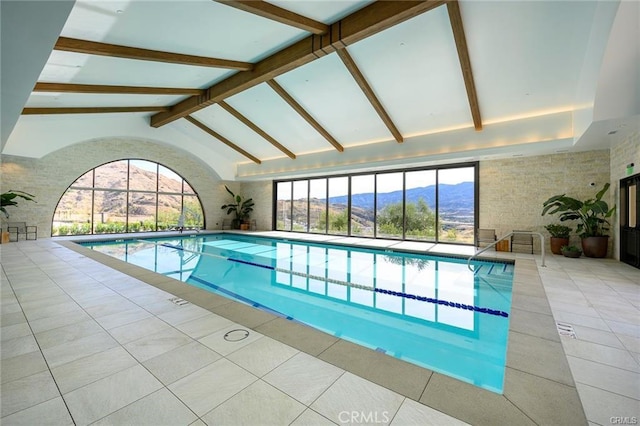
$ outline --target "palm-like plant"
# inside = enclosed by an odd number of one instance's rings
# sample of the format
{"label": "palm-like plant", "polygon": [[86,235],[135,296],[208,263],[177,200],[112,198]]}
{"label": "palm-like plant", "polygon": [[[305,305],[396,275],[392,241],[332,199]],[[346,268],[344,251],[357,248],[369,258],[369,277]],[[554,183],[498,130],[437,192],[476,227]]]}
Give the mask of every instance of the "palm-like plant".
{"label": "palm-like plant", "polygon": [[7,219],[9,216],[9,214],[5,208],[9,206],[15,206],[18,204],[15,198],[21,198],[28,201],[34,201],[34,195],[21,191],[10,190],[10,191],[0,194],[0,210],[5,216]]}
{"label": "palm-like plant", "polygon": [[225,184],[226,191],[233,197],[233,202],[224,205],[220,208],[227,210],[227,214],[235,213],[235,220],[236,226],[242,221],[247,219],[253,210],[254,204],[252,198],[246,199],[239,195],[234,194]]}
{"label": "palm-like plant", "polygon": [[549,214],[559,214],[560,221],[575,220],[579,220],[576,231],[581,238],[603,236],[609,229],[610,224],[607,219],[612,216],[615,211],[615,205],[610,210],[607,202],[601,199],[611,185],[607,182],[602,189],[598,192],[594,198],[581,201],[571,197],[566,196],[565,194],[553,196],[543,203],[543,208],[542,215]]}

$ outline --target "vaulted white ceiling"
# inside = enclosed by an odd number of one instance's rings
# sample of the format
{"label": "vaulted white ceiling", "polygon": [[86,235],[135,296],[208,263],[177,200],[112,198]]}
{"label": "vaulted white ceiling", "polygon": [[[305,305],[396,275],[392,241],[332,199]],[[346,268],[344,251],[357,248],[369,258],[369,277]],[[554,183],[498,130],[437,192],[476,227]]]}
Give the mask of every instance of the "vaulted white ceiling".
{"label": "vaulted white ceiling", "polygon": [[[323,130],[307,122],[266,80],[253,82],[232,95],[197,107],[188,114],[172,115],[186,103],[200,99],[192,94],[111,94],[32,91],[7,141],[3,134],[3,153],[38,158],[75,143],[114,137],[143,139],[176,146],[196,154],[224,179],[266,179],[368,169],[609,147],[615,140],[639,128],[640,100],[638,23],[640,10],[636,2],[592,1],[458,1],[467,46],[456,44],[447,5],[438,6],[349,44],[345,48],[401,136],[401,144],[381,118],[336,51],[270,76]],[[60,37],[255,64],[254,71],[185,65],[52,50],[36,81],[45,83],[199,89],[222,88],[233,75],[262,72],[257,64],[311,36],[310,32],[215,1],[80,1],[76,2],[59,34],[24,42],[22,55],[37,54],[33,43],[52,47]],[[278,7],[327,25],[351,18],[366,19],[366,11],[375,6],[372,1],[290,1],[270,1]],[[476,129],[457,47],[468,51],[481,128]],[[64,113],[59,108],[94,108],[98,107],[167,107],[168,112]],[[2,73],[12,49],[6,49],[3,29]],[[48,16],[29,13],[28,20],[46,21]],[[2,23],[9,18],[3,0]],[[155,118],[173,116],[158,126]],[[3,77],[3,98],[8,83]],[[266,140],[270,137],[284,150]]]}

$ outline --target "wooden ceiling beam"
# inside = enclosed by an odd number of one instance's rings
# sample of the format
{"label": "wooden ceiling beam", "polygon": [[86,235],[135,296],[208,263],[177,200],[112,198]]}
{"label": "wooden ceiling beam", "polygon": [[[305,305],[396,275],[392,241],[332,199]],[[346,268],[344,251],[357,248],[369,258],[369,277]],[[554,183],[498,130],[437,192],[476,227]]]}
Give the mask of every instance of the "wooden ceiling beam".
{"label": "wooden ceiling beam", "polygon": [[332,145],[340,152],[344,151],[343,146],[336,141],[331,134],[327,131],[292,97],[274,80],[270,80],[266,83],[279,95],[304,119]]}
{"label": "wooden ceiling beam", "polygon": [[238,111],[225,102],[222,101],[217,104],[220,106],[233,116],[255,132],[269,142],[275,147],[292,159],[296,159],[296,155],[289,150],[268,134],[259,127],[252,122]]}
{"label": "wooden ceiling beam", "polygon": [[145,49],[83,40],[64,37],[60,37],[54,46],[54,50],[65,51],[84,54],[105,56],[148,61],[152,61],[185,65],[230,69],[244,71],[248,71],[253,68],[253,64],[244,62],[190,55]]}
{"label": "wooden ceiling beam", "polygon": [[105,94],[130,94],[153,95],[199,95],[205,91],[201,89],[181,88],[147,87],[131,86],[101,85],[61,83],[37,82],[32,92],[80,93]]}
{"label": "wooden ceiling beam", "polygon": [[446,3],[445,0],[404,0],[400,1],[377,1],[330,25],[330,32],[322,37],[314,34],[290,46],[283,49],[255,64],[253,71],[237,73],[208,88],[205,95],[191,97],[172,106],[170,111],[156,114],[151,117],[151,126],[160,127],[264,82],[272,79],[334,51],[345,47]]}
{"label": "wooden ceiling beam", "polygon": [[482,130],[482,123],[478,99],[473,76],[471,64],[458,1],[447,2],[447,8],[457,50],[468,98],[475,130],[479,131]]}
{"label": "wooden ceiling beam", "polygon": [[368,83],[366,79],[357,66],[345,47],[345,49],[336,50],[338,55],[361,89],[373,107],[398,143],[403,143],[403,137],[397,128],[381,103]]}
{"label": "wooden ceiling beam", "polygon": [[92,114],[115,113],[151,112],[168,111],[170,107],[156,106],[139,106],[137,107],[54,107],[50,108],[46,107],[27,107],[22,110],[22,115],[40,115],[63,114]]}
{"label": "wooden ceiling beam", "polygon": [[201,122],[189,115],[189,116],[184,117],[186,120],[202,130],[220,141],[232,149],[258,164],[261,164],[261,160],[252,155],[235,144],[223,136],[219,134]]}
{"label": "wooden ceiling beam", "polygon": [[309,18],[260,0],[214,0],[220,3],[230,6],[243,11],[247,12],[291,26],[319,35],[326,34],[329,30],[329,25],[313,20]]}

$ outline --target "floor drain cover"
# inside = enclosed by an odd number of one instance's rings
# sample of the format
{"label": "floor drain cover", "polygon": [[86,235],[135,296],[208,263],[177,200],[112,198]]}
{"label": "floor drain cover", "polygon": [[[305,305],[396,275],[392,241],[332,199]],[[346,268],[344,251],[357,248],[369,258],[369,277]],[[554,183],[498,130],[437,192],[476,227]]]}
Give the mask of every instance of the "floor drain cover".
{"label": "floor drain cover", "polygon": [[170,299],[168,300],[175,304],[181,306],[188,304],[189,304],[189,302],[180,298],[176,298],[178,297]]}
{"label": "floor drain cover", "polygon": [[574,339],[576,338],[576,335],[572,325],[558,322],[556,323],[558,331],[561,336],[567,336]]}
{"label": "floor drain cover", "polygon": [[224,335],[224,339],[227,341],[234,342],[240,341],[246,339],[249,335],[249,331],[242,329],[236,329],[228,332]]}

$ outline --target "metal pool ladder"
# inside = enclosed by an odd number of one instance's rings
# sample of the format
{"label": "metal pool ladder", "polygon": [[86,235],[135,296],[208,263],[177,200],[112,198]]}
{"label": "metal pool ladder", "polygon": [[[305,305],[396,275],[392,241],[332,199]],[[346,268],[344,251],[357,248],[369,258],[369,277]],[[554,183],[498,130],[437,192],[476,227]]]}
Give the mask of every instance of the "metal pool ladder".
{"label": "metal pool ladder", "polygon": [[541,256],[542,266],[546,268],[545,261],[545,239],[544,235],[538,232],[528,231],[514,231],[509,233],[498,239],[469,257],[467,264],[469,270],[474,271],[471,267],[471,260],[490,248],[495,246],[499,242],[516,234],[536,235],[540,237],[541,243]]}

